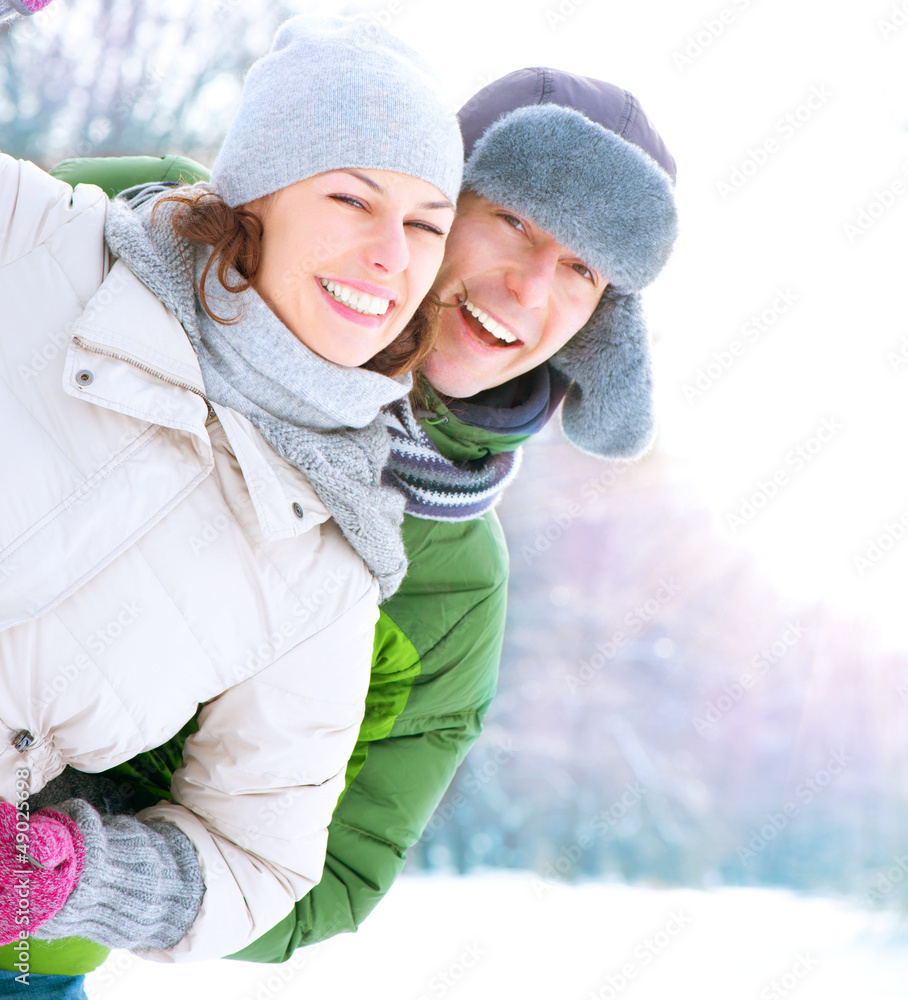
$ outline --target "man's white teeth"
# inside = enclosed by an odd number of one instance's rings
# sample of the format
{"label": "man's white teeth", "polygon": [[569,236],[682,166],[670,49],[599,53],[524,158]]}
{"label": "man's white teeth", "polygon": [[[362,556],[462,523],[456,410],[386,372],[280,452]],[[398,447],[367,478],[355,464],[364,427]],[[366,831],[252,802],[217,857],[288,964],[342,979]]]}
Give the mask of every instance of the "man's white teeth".
{"label": "man's white teeth", "polygon": [[349,287],[329,280],[319,279],[322,286],[336,299],[355,311],[367,315],[381,315],[388,311],[390,300],[356,291]]}
{"label": "man's white teeth", "polygon": [[464,302],[465,308],[474,316],[485,329],[499,339],[507,343],[514,343],[518,338],[496,321],[468,300]]}

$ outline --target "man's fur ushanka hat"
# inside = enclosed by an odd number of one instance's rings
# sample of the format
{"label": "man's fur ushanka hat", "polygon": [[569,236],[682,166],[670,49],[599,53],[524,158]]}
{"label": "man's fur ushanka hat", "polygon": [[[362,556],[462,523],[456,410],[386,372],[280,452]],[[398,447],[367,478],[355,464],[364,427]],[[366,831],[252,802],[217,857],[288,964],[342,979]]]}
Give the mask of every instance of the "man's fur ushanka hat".
{"label": "man's fur ushanka hat", "polygon": [[634,458],[645,450],[653,437],[652,378],[648,336],[638,292],[655,279],[669,257],[678,231],[674,194],[675,162],[633,96],[610,84],[552,69],[534,68],[513,72],[482,89],[458,113],[467,155],[463,187],[524,216],[605,276],[609,283],[589,322],[547,363],[571,380],[562,408],[562,423],[569,440],[584,451],[607,458]]}

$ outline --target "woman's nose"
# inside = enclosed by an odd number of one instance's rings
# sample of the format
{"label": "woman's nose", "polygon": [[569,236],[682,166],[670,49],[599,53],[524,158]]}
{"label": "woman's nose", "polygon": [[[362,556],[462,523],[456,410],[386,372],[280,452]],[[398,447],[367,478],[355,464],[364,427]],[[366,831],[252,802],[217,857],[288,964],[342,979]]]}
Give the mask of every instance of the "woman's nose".
{"label": "woman's nose", "polygon": [[409,266],[410,252],[402,220],[397,220],[380,225],[367,249],[369,266],[390,275],[402,273]]}

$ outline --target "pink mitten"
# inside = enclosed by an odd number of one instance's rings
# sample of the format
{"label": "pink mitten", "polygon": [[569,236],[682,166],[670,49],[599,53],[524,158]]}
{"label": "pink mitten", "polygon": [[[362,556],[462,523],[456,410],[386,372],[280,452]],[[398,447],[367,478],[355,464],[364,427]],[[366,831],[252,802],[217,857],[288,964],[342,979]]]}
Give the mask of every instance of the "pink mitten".
{"label": "pink mitten", "polygon": [[23,8],[22,13],[31,15],[45,8],[53,0],[20,0],[12,5]]}
{"label": "pink mitten", "polygon": [[12,21],[35,14],[44,9],[53,0],[0,0],[0,27]]}
{"label": "pink mitten", "polygon": [[60,911],[76,885],[82,870],[85,855],[83,837],[77,825],[67,815],[44,808],[32,815],[26,830],[17,829],[17,810],[11,803],[0,802],[0,946],[19,939],[21,930],[30,933]]}

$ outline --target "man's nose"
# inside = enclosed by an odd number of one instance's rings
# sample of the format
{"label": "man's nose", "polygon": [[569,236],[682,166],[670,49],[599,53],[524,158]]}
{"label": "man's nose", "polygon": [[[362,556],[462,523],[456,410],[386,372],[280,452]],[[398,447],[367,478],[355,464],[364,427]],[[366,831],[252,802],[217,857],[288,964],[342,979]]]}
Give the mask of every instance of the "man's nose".
{"label": "man's nose", "polygon": [[539,250],[524,256],[506,272],[506,285],[522,307],[529,309],[539,309],[544,307],[548,302],[559,256],[556,251]]}

